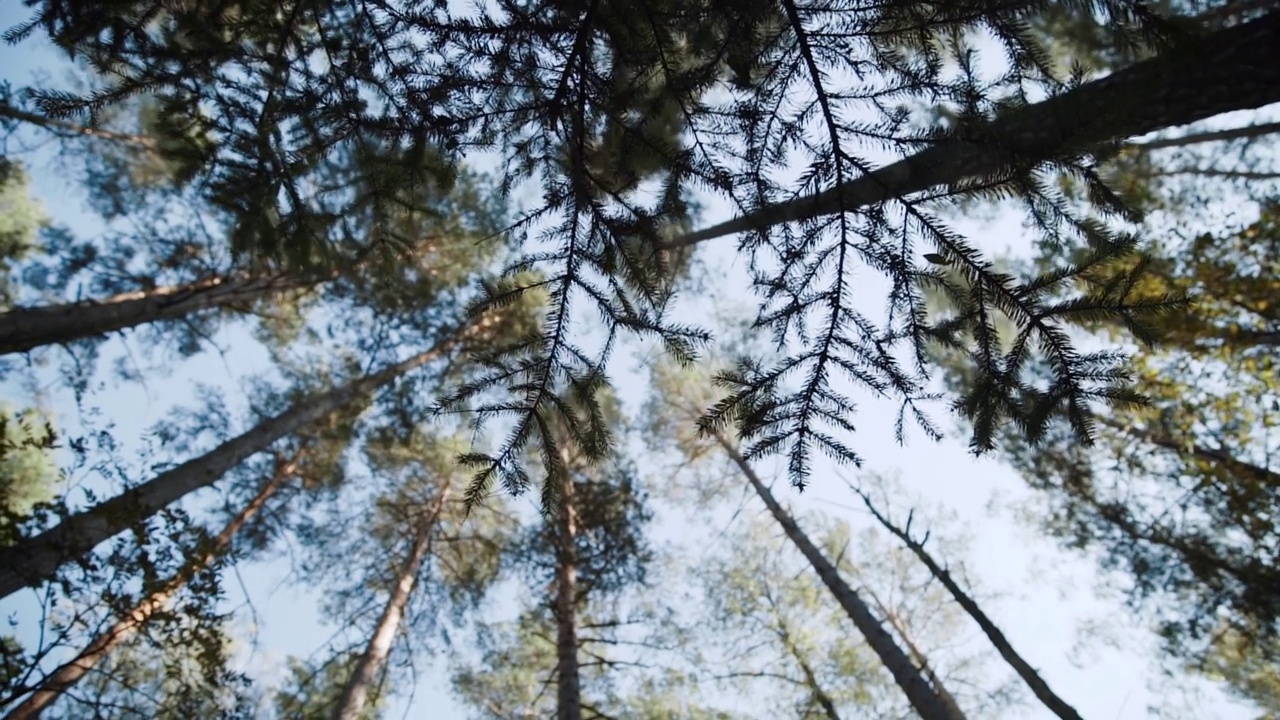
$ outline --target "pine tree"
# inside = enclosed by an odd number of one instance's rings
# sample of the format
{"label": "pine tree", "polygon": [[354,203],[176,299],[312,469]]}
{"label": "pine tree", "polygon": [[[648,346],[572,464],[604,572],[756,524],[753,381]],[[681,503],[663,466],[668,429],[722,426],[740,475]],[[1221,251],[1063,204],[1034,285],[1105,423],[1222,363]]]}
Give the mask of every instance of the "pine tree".
{"label": "pine tree", "polygon": [[876,520],[915,554],[928,569],[931,575],[943,585],[953,598],[978,625],[1005,661],[1013,668],[1044,706],[1063,720],[1081,720],[1079,713],[1068,703],[1050,688],[1048,684],[1030,664],[1015,650],[1005,636],[969,593],[963,589],[948,569],[937,561],[924,545],[928,538],[927,531],[924,540],[916,539],[911,533],[911,523],[915,512],[909,513],[905,525],[899,526],[891,520],[876,506],[867,492],[858,488],[854,488]]}
{"label": "pine tree", "polygon": [[[1099,181],[1095,165],[1127,137],[1274,101],[1276,14],[1247,8],[1200,16],[1197,8],[1112,0],[1070,6],[1068,13],[1093,14],[1129,45],[1111,76],[1090,83],[1060,78],[1031,20],[1046,14],[1047,3],[974,0],[938,8],[913,2],[812,4],[698,2],[505,3],[467,13],[412,0],[379,3],[364,13],[330,5],[237,3],[223,7],[122,0],[99,12],[52,0],[35,4],[31,20],[10,31],[15,41],[41,31],[104,79],[81,96],[28,87],[15,92],[36,114],[60,121],[108,112],[145,92],[173,136],[185,137],[191,187],[234,222],[232,248],[302,268],[341,259],[330,232],[354,198],[339,192],[333,202],[306,192],[335,160],[375,137],[391,158],[369,196],[380,199],[427,181],[424,159],[444,147],[446,168],[467,151],[495,149],[503,155],[505,186],[538,182],[543,196],[535,208],[508,228],[524,251],[510,271],[538,270],[552,306],[539,334],[505,356],[478,385],[515,390],[509,401],[473,408],[481,417],[516,416],[512,431],[477,482],[522,485],[517,461],[555,388],[603,373],[618,333],[651,334],[684,359],[707,335],[671,317],[672,281],[684,264],[687,231],[696,188],[715,189],[755,219],[734,228],[758,231],[783,197],[806,231],[752,235],[743,246],[765,297],[757,323],[797,349],[774,366],[739,373],[741,400],[770,394],[784,377],[806,378],[759,426],[743,428],[752,447],[790,454],[794,482],[803,483],[815,451],[851,460],[845,384],[901,399],[910,409],[927,396],[929,373],[922,349],[928,338],[948,331],[920,323],[920,246],[979,281],[966,309],[976,321],[996,310],[1008,312],[1030,342],[1053,347],[1055,373],[1033,409],[1016,406],[1025,357],[980,348],[990,402],[958,406],[977,420],[976,447],[989,446],[988,428],[1024,411],[1034,422],[1050,408],[1131,399],[1118,357],[1078,351],[1062,329],[1073,312],[1127,318],[1167,307],[1083,294],[1068,307],[1047,305],[1043,286],[1076,276],[1080,268],[1064,264],[1027,283],[997,272],[981,252],[935,217],[950,195],[1017,198],[1042,237],[1083,236],[1101,262],[1133,248],[1119,224],[1089,218],[1053,187],[1056,176],[1082,179],[1094,210],[1126,218],[1117,196]],[[877,322],[855,305],[847,278],[864,263],[891,280],[888,317]],[[599,311],[609,340],[590,349],[569,320],[584,305]],[[941,99],[953,126],[921,130],[910,122],[911,106]],[[977,34],[984,34],[1008,60],[991,79],[974,66]],[[869,144],[886,149],[889,163],[858,149]],[[500,305],[518,291],[491,296]]]}
{"label": "pine tree", "polygon": [[306,397],[277,415],[263,421],[244,433],[197,458],[188,461],[130,490],[70,516],[52,528],[20,541],[3,551],[3,578],[0,582],[0,596],[7,596],[23,588],[50,580],[61,565],[80,559],[101,543],[195,491],[217,482],[225,472],[248,457],[269,448],[271,444],[352,403],[367,399],[371,392],[416,368],[440,359],[482,327],[483,323],[445,337],[438,345],[403,361],[330,390]]}
{"label": "pine tree", "polygon": [[[1275,210],[1266,206],[1259,220],[1238,231],[1205,234],[1181,241],[1175,237],[1148,242],[1143,271],[1131,291],[1159,296],[1186,295],[1193,300],[1186,312],[1159,317],[1133,328],[1086,321],[1082,327],[1125,342],[1159,339],[1159,345],[1138,345],[1132,371],[1146,404],[1099,412],[1094,420],[1097,443],[1090,448],[1077,443],[1068,417],[1053,413],[1033,448],[1023,428],[1007,427],[996,440],[1000,452],[1039,494],[1035,504],[1040,527],[1070,545],[1100,551],[1104,567],[1121,571],[1133,584],[1126,590],[1136,607],[1153,619],[1176,663],[1199,667],[1216,644],[1234,636],[1248,639],[1227,653],[1263,653],[1244,662],[1265,662],[1278,626],[1274,609],[1275,570],[1270,485],[1275,474],[1266,462],[1274,418],[1271,358],[1275,325],[1266,267],[1275,253]],[[954,388],[968,388],[975,382],[972,365],[940,349],[938,355]],[[1096,282],[1121,284],[1117,276],[1133,277],[1131,263],[1093,270]]]}
{"label": "pine tree", "polygon": [[199,572],[206,571],[225,555],[238,535],[286,485],[299,472],[302,456],[307,448],[304,444],[291,458],[277,457],[272,473],[262,484],[255,496],[229,520],[223,529],[200,547],[192,551],[186,565],[94,639],[72,659],[62,664],[46,676],[26,699],[5,715],[5,720],[32,720],[41,716],[44,711],[142,628],[155,613],[162,610]]}
{"label": "pine tree", "polygon": [[[841,577],[839,570],[776,498],[741,450],[737,440],[725,428],[703,425],[709,442],[734,465],[740,477],[746,481],[793,545],[805,558],[812,569],[893,677],[915,711],[923,717],[941,720],[958,720],[966,716],[938,688],[934,687],[873,612],[867,600]],[[665,372],[656,372],[657,399],[653,402],[653,415],[665,418],[672,425],[696,426],[706,402],[714,395],[714,388],[692,386],[689,378],[669,369]]]}
{"label": "pine tree", "polygon": [[[541,521],[526,527],[512,542],[506,556],[509,571],[527,581],[537,602],[523,609],[518,620],[503,627],[481,646],[485,670],[466,666],[455,672],[454,686],[463,699],[488,717],[554,717],[563,720],[608,716],[613,699],[609,694],[617,664],[626,664],[609,648],[628,634],[630,621],[622,616],[618,598],[629,589],[643,583],[651,553],[643,531],[650,517],[634,466],[621,456],[604,462],[562,450],[543,491],[549,494]],[[608,394],[582,396],[579,389],[566,392],[566,406],[578,408],[585,422],[594,423],[600,442],[607,444],[620,428],[620,409]],[[543,433],[570,433],[565,423],[552,421],[543,426]],[[537,690],[554,688],[554,694]]]}
{"label": "pine tree", "polygon": [[[223,320],[258,316],[268,325],[292,302],[295,322],[316,305],[373,305],[400,296],[425,296],[474,279],[459,268],[477,269],[500,247],[483,241],[501,221],[485,179],[465,170],[381,195],[374,193],[390,160],[376,142],[363,142],[318,171],[321,197],[339,187],[355,198],[330,234],[337,248],[359,245],[318,270],[290,270],[277,264],[234,255],[234,221],[186,191],[144,193],[120,213],[130,221],[127,230],[110,231],[100,238],[75,238],[60,229],[44,233],[44,256],[28,260],[23,269],[26,290],[20,304],[0,314],[0,354],[25,352],[49,344],[66,344],[155,323],[170,323],[148,334],[190,355],[205,344]],[[101,203],[114,192],[141,192],[116,169],[115,188],[102,189],[85,180],[91,199]],[[385,314],[408,310],[402,302],[381,308]],[[96,299],[81,299],[86,291]]]}
{"label": "pine tree", "polygon": [[[282,720],[327,720],[331,718],[344,686],[344,681],[350,674],[359,657],[356,653],[334,655],[319,662],[305,662],[291,657],[288,662],[289,675],[284,686],[274,693],[273,700],[276,716]],[[362,720],[377,720],[385,703],[380,686],[375,686],[358,717]]]}
{"label": "pine tree", "polygon": [[[510,520],[491,508],[476,508],[468,514],[462,495],[467,474],[453,462],[468,444],[460,437],[435,437],[420,428],[406,438],[389,426],[374,433],[365,449],[373,477],[385,485],[376,498],[374,511],[357,528],[375,538],[375,546],[357,555],[377,561],[353,598],[357,607],[371,589],[387,596],[355,664],[341,677],[341,693],[328,717],[350,720],[361,717],[371,695],[390,696],[396,692],[394,683],[383,682],[396,639],[409,636],[405,644],[413,654],[421,654],[426,640],[419,629],[445,627],[450,620],[463,617],[485,598],[498,573],[504,539],[510,532]],[[412,624],[414,607],[427,616]],[[324,552],[335,549],[322,544]]]}

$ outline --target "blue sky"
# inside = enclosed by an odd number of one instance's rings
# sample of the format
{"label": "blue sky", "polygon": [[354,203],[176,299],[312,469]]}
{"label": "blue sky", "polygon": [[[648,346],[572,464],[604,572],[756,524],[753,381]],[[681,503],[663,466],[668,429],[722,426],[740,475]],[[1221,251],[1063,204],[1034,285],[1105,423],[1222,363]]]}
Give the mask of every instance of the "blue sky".
{"label": "blue sky", "polygon": [[[870,470],[896,471],[909,489],[933,505],[947,507],[972,534],[972,547],[963,567],[983,589],[997,597],[986,607],[1015,645],[1086,718],[1146,718],[1148,705],[1159,700],[1146,686],[1153,678],[1149,650],[1150,637],[1136,627],[1113,598],[1095,598],[1096,567],[1088,560],[1061,551],[1013,518],[1012,509],[1029,497],[1020,480],[997,461],[972,457],[961,439],[932,443],[916,432],[904,448],[893,439],[893,406],[866,400],[857,419],[859,430],[856,445]],[[233,412],[244,410],[244,380],[267,367],[265,355],[241,331],[220,338],[231,353],[226,358],[208,352],[177,365],[166,377],[149,379],[144,385],[106,385],[94,390],[92,401],[110,416],[126,453],[136,451],[145,432],[172,407],[193,402],[196,381],[227,387]],[[240,573],[261,627],[253,665],[267,669],[288,654],[308,656],[333,632],[315,612],[316,593],[282,583],[287,566],[283,561],[247,564]],[[97,222],[84,208],[78,193],[49,170],[46,157],[27,168],[49,214],[79,231],[93,233]],[[830,468],[819,467],[812,486],[801,497],[780,482],[777,494],[797,507],[813,507],[866,526],[866,514],[847,509],[857,504],[840,483],[822,477]],[[437,668],[423,676],[411,703],[397,701],[392,716],[450,719],[466,717],[447,692],[447,682]],[[17,84],[27,83],[35,72],[57,74],[60,61],[47,47],[29,41],[18,47],[0,47],[0,76]],[[989,253],[1026,250],[1028,242],[1017,219],[1003,216],[989,224],[969,223],[963,227]],[[744,264],[732,250],[732,239],[722,239],[704,251],[723,288],[747,287]],[[1108,620],[1119,633],[1117,646],[1098,642],[1072,662],[1079,631],[1095,620]],[[615,373],[626,402],[636,405],[646,379],[634,358],[624,358]],[[1210,690],[1204,710],[1216,718],[1249,718],[1247,711]],[[44,400],[69,430],[74,424],[74,411],[67,394],[54,388]],[[30,388],[11,380],[4,385],[2,398],[17,406],[31,401]],[[27,13],[17,2],[0,3],[0,26],[8,27]],[[702,224],[716,223],[731,216],[726,203],[710,200]],[[29,617],[30,600],[9,600],[0,605],[0,611]],[[748,309],[754,303],[745,293],[721,292],[721,301]],[[127,339],[111,339],[108,353],[128,353]],[[686,307],[690,319],[707,315],[705,302]],[[1050,717],[1032,707],[1026,717]],[[681,539],[668,527],[669,541]],[[240,582],[228,583],[235,595]]]}

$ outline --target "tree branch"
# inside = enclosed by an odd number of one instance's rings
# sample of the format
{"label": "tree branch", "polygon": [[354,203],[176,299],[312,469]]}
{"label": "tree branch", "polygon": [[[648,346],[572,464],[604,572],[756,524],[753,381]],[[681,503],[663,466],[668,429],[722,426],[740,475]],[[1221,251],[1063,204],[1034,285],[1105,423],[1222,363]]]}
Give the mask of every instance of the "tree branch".
{"label": "tree branch", "polygon": [[875,519],[886,529],[901,540],[927,567],[936,579],[942,583],[961,607],[974,619],[1005,661],[1013,668],[1041,702],[1063,720],[1083,720],[1078,712],[1068,703],[1056,694],[1029,663],[1024,660],[994,623],[968,594],[964,592],[946,569],[937,563],[920,542],[915,541],[910,535],[910,519],[904,528],[899,528],[878,511],[867,494],[846,481],[851,490],[860,496]]}

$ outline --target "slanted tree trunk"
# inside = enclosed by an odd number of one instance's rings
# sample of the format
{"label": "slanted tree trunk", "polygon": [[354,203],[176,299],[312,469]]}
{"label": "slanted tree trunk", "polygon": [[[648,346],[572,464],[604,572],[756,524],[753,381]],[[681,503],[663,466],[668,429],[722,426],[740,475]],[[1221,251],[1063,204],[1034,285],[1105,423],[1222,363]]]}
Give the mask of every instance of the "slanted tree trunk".
{"label": "slanted tree trunk", "polygon": [[1086,151],[1106,143],[1190,123],[1229,112],[1254,109],[1280,101],[1280,11],[1273,11],[1259,19],[1193,38],[1169,51],[1045,101],[1018,110],[962,132],[912,156],[822,192],[762,208],[733,220],[674,239],[666,247],[679,248],[727,235],[852,210],[939,187],[983,178],[1006,177],[1017,170],[1072,152]]}
{"label": "slanted tree trunk", "polygon": [[577,555],[576,548],[577,522],[574,484],[568,472],[564,470],[562,480],[555,538],[556,566],[555,582],[556,586],[555,611],[557,626],[557,720],[582,720],[581,703],[580,670],[578,660],[577,595]]}
{"label": "slanted tree trunk", "polygon": [[896,610],[885,605],[874,592],[867,588],[866,592],[880,613],[899,635],[917,666],[928,679],[941,701],[958,714],[962,713],[958,704],[930,662],[927,655],[915,641],[908,629],[906,624]]}
{"label": "slanted tree trunk", "polygon": [[196,549],[188,563],[157,591],[149,595],[86,646],[77,656],[48,675],[27,699],[8,713],[4,720],[35,720],[54,702],[71,688],[118,646],[132,636],[199,572],[211,566],[214,561],[226,552],[239,532],[295,474],[303,451],[299,450],[292,459],[278,461],[272,475],[245,507],[228,522],[221,532],[203,546]]}
{"label": "slanted tree trunk", "polygon": [[785,648],[799,666],[804,677],[804,684],[809,691],[813,699],[819,706],[828,720],[841,720],[835,702],[822,686],[816,673],[801,649],[797,645],[784,625],[781,623],[777,631]]}
{"label": "slanted tree trunk", "polygon": [[867,494],[855,488],[872,515],[884,527],[903,542],[927,568],[977,624],[1005,661],[1009,664],[1045,707],[1064,720],[1083,720],[1078,712],[1062,698],[1056,694],[1032,666],[1018,653],[996,625],[981,609],[975,600],[966,593],[953,578],[947,569],[941,566],[924,547],[922,542],[917,541],[910,536],[910,520],[905,527],[899,527],[893,523],[874,506]]}
{"label": "slanted tree trunk", "polygon": [[317,284],[322,278],[279,273],[253,275],[245,273],[207,278],[190,283],[122,293],[98,300],[33,307],[17,307],[0,314],[0,355],[23,352],[48,344],[65,343],[159,321],[178,319],[195,312],[244,305],[273,293]]}
{"label": "slanted tree trunk", "polygon": [[366,647],[343,690],[339,703],[333,715],[334,720],[357,720],[365,706],[378,674],[385,665],[424,561],[430,551],[443,507],[447,500],[449,484],[446,480],[429,512],[421,521],[416,529],[409,552],[400,568],[388,600]]}
{"label": "slanted tree trunk", "polygon": [[327,392],[306,399],[199,457],[188,461],[139,486],[69,517],[57,526],[0,551],[0,598],[6,597],[24,587],[37,585],[52,579],[62,564],[82,558],[101,543],[193,492],[213,484],[228,470],[249,457],[270,447],[275,441],[367,396],[375,390],[414,369],[440,357],[466,334],[484,326],[483,321],[411,358]]}
{"label": "slanted tree trunk", "polygon": [[735,443],[722,433],[717,433],[715,439],[742,473],[791,541],[809,562],[822,581],[858,629],[907,697],[911,705],[924,720],[964,720],[965,716],[939,696],[907,655],[896,643],[891,634],[880,625],[865,602],[840,576],[836,568],[803,532],[795,521],[776,500],[768,488],[739,451]]}

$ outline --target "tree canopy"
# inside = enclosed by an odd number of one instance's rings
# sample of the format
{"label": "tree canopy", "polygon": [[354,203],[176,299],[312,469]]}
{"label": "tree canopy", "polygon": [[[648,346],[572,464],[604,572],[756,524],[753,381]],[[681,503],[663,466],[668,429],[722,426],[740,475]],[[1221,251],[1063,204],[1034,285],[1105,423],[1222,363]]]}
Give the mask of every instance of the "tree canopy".
{"label": "tree canopy", "polygon": [[[66,74],[0,75],[0,601],[13,626],[0,640],[0,710],[9,718],[158,716],[379,719],[413,698],[427,671],[476,717],[667,718],[906,716],[945,720],[1045,711],[1065,720],[1092,715],[1060,647],[1030,640],[1018,601],[983,588],[1015,585],[1012,547],[972,574],[969,548],[941,499],[982,467],[1019,498],[1023,529],[1118,598],[1109,625],[1152,641],[1136,654],[1188,687],[1220,687],[1248,706],[1275,714],[1280,635],[1275,438],[1280,179],[1280,5],[1272,0],[488,0],[478,3],[414,0],[26,1],[3,34],[11,52],[47,53]],[[264,660],[258,641],[286,623],[260,618],[255,599],[277,587],[316,599],[306,641]],[[967,450],[979,459],[891,483],[863,464],[891,456],[888,440]],[[1016,229],[991,241],[983,220]]]}

